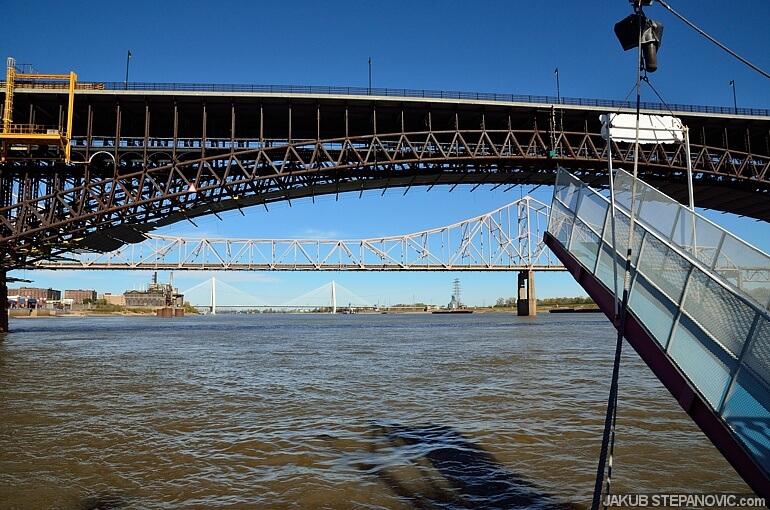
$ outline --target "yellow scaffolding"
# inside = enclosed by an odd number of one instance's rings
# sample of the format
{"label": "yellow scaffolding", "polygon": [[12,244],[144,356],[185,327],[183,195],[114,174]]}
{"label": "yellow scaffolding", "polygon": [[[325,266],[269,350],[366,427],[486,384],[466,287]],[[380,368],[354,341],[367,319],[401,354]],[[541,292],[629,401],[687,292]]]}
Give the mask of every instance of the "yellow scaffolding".
{"label": "yellow scaffolding", "polygon": [[[7,72],[5,86],[5,96],[2,133],[0,133],[0,140],[2,144],[2,150],[0,154],[0,162],[6,162],[8,155],[8,150],[18,148],[28,148],[32,145],[55,145],[62,148],[65,162],[70,164],[71,146],[71,136],[73,119],[74,99],[77,77],[73,71],[68,74],[58,74],[26,73],[17,71],[15,59],[8,57],[7,62]],[[18,82],[26,88],[54,88],[59,89],[67,87],[69,92],[69,99],[66,126],[48,126],[36,124],[13,124],[13,112],[14,92]],[[68,81],[68,84],[50,83],[58,81]]]}

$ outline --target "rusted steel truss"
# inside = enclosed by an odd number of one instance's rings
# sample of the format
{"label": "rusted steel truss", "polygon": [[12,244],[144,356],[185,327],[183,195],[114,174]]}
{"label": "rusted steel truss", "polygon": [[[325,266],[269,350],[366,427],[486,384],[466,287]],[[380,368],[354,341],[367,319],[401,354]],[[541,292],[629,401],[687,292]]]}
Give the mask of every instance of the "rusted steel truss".
{"label": "rusted steel truss", "polygon": [[[144,233],[163,225],[225,211],[319,195],[435,185],[509,187],[521,184],[552,184],[557,163],[599,187],[606,178],[608,146],[599,133],[598,111],[571,110],[557,122],[556,110],[540,106],[432,104],[428,101],[406,100],[381,106],[374,100],[357,98],[326,105],[311,97],[293,113],[292,99],[273,99],[272,108],[281,108],[281,120],[266,113],[261,105],[248,115],[236,116],[235,101],[229,114],[210,115],[206,102],[185,110],[168,105],[129,109],[117,101],[109,107],[96,104],[81,105],[74,131],[72,153],[73,164],[65,165],[48,153],[28,148],[0,169],[0,268],[21,267],[78,248],[107,252],[144,238]],[[724,147],[693,142],[692,149],[699,205],[765,219],[770,218],[768,136],[758,145],[755,127],[744,148],[761,145],[761,153],[728,149],[736,129],[722,137]],[[640,172],[647,181],[665,187],[669,195],[685,197],[685,156],[683,146],[646,145],[639,156]],[[631,168],[634,150],[628,144],[612,144],[613,165]],[[714,143],[713,126],[703,127],[702,141]],[[754,120],[766,134],[770,119]],[[336,122],[331,130],[322,112]],[[159,109],[164,123],[155,124]],[[179,119],[182,112],[194,121]]]}

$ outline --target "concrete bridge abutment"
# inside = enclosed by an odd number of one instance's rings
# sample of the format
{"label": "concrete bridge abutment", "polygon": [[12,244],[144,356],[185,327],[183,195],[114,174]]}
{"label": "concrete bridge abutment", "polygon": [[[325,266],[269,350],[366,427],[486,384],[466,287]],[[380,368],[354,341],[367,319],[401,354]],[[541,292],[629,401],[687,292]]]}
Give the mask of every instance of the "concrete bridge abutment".
{"label": "concrete bridge abutment", "polygon": [[534,274],[534,270],[526,270],[518,273],[518,285],[517,308],[517,312],[518,316],[535,316],[537,312],[535,291]]}

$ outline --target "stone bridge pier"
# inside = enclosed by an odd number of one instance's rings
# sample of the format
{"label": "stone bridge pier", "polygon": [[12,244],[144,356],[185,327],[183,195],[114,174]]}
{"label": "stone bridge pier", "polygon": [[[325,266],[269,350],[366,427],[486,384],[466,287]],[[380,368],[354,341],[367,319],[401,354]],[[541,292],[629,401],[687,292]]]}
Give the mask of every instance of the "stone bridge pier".
{"label": "stone bridge pier", "polygon": [[518,285],[517,308],[517,312],[518,316],[535,316],[537,312],[534,277],[534,270],[526,270],[518,273]]}

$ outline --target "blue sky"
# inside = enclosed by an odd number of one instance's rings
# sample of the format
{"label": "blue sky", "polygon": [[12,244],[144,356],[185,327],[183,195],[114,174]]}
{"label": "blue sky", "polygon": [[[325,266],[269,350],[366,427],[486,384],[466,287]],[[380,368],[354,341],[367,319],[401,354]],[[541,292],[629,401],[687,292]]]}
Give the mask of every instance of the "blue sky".
{"label": "blue sky", "polygon": [[[372,86],[381,87],[556,95],[554,68],[559,67],[561,96],[625,100],[635,85],[635,52],[623,52],[611,28],[633,10],[626,0],[543,1],[533,2],[490,1],[340,2],[146,1],[120,2],[84,1],[56,2],[32,0],[5,5],[0,45],[4,53],[43,72],[76,72],[82,81],[124,81],[127,51],[131,50],[130,82],[231,83],[368,86],[368,58],[372,58]],[[529,190],[454,189],[440,188],[424,189],[358,195],[272,206],[269,212],[252,208],[244,219],[238,212],[197,221],[199,229],[189,224],[173,225],[162,232],[174,235],[265,238],[314,237],[353,239],[410,233],[459,221],[510,203]],[[658,69],[649,79],[666,102],[732,107],[734,79],[738,107],[770,108],[770,81],[719,49],[656,3],[645,9],[648,16],[665,24]],[[446,303],[449,299],[453,277],[461,277],[465,303],[479,305],[515,295],[516,274],[396,273],[272,273],[220,273],[218,277],[240,288],[268,296],[298,296],[334,280],[370,301]],[[670,0],[666,3],[705,31],[765,71],[770,69],[770,44],[766,23],[770,16],[770,1],[754,0],[739,2]],[[94,288],[100,292],[120,292],[149,282],[150,273],[59,272],[13,272],[34,281],[33,285],[58,288]],[[768,251],[770,246],[767,224],[715,214],[713,220],[748,236],[750,242]],[[585,294],[567,275],[542,274],[537,275],[538,297]],[[177,272],[174,283],[183,290],[203,281],[208,275]],[[548,203],[551,189],[540,188],[535,196]],[[649,88],[644,88],[642,100],[658,101]]]}

